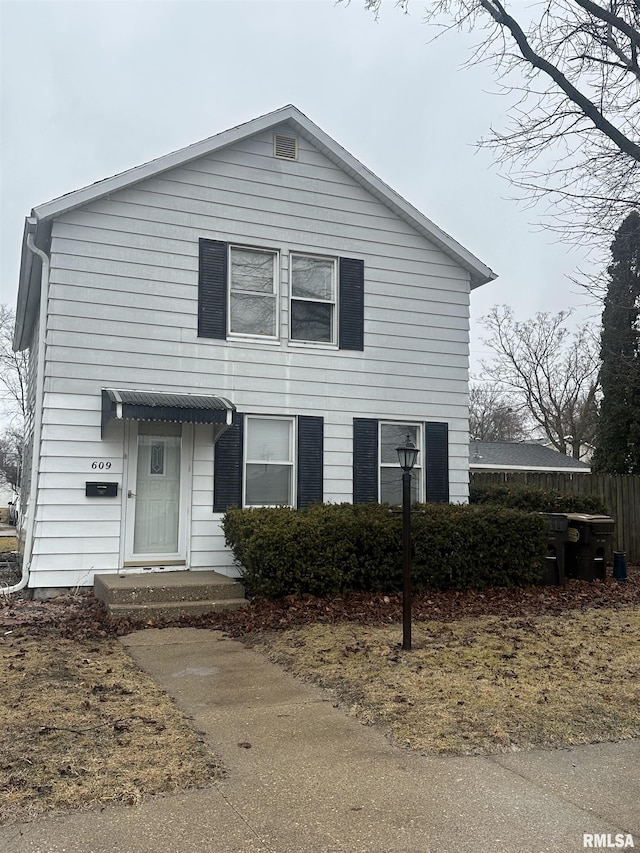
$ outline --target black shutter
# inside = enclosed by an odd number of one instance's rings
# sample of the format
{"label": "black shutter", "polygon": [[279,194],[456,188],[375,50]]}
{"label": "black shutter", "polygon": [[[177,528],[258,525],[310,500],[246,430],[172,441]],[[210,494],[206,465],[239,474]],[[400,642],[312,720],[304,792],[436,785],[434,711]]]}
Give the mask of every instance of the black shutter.
{"label": "black shutter", "polygon": [[243,447],[243,414],[234,411],[233,416],[233,423],[218,439],[214,447],[214,512],[225,512],[229,506],[242,507]]}
{"label": "black shutter", "polygon": [[425,423],[426,448],[425,468],[426,486],[426,500],[430,502],[449,502],[448,430],[448,423]]}
{"label": "black shutter", "polygon": [[364,350],[364,262],[360,259],[339,258],[339,349]]}
{"label": "black shutter", "polygon": [[298,508],[303,508],[323,501],[323,418],[315,416],[298,416],[298,447],[297,504]]}
{"label": "black shutter", "polygon": [[211,338],[226,339],[227,293],[227,280],[228,250],[225,242],[200,238],[199,243],[198,313],[198,336]]}
{"label": "black shutter", "polygon": [[353,425],[353,503],[359,503],[378,502],[378,423],[377,419],[354,418]]}

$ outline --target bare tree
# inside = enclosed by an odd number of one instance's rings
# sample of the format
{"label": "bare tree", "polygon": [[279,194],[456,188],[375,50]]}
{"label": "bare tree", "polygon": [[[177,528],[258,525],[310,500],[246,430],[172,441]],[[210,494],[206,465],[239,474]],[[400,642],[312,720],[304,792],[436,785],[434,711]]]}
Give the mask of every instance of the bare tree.
{"label": "bare tree", "polygon": [[4,429],[0,435],[0,483],[7,483],[15,487],[18,485],[22,463],[23,438],[22,431],[10,427]]}
{"label": "bare tree", "polygon": [[27,352],[14,352],[12,344],[15,319],[13,312],[6,305],[0,305],[0,480],[16,485],[20,468],[24,429],[27,412],[27,390],[28,356]]}
{"label": "bare tree", "polygon": [[472,439],[483,441],[522,441],[528,434],[525,415],[517,401],[497,389],[493,385],[483,384],[472,384],[470,388],[469,401],[469,432]]}
{"label": "bare tree", "polygon": [[571,333],[566,324],[571,312],[538,313],[533,320],[523,323],[516,321],[511,308],[496,305],[482,321],[490,334],[482,341],[496,354],[492,363],[483,362],[484,377],[514,396],[557,451],[579,458],[584,455],[584,448],[593,445],[598,413],[598,339],[584,326]]}
{"label": "bare tree", "polygon": [[[606,242],[640,198],[640,64],[640,3],[636,0],[558,0],[533,6],[498,0],[429,0],[426,5],[427,21],[446,30],[477,30],[481,37],[468,63],[486,62],[494,66],[502,93],[513,96],[506,126],[492,131],[480,144],[493,148],[510,181],[533,202],[547,196],[552,202],[550,225],[568,239]],[[377,14],[384,0],[365,0],[365,6]],[[407,12],[410,0],[396,0],[396,5]]]}
{"label": "bare tree", "polygon": [[27,390],[28,356],[27,351],[13,352],[13,334],[15,322],[15,314],[5,305],[0,305],[0,399],[4,416],[13,423],[17,419],[24,422],[27,412]]}

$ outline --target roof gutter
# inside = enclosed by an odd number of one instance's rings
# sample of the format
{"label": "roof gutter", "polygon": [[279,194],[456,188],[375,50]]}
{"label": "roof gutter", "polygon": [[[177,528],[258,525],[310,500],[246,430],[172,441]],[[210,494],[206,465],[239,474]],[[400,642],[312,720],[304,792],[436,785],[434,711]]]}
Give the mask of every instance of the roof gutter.
{"label": "roof gutter", "polygon": [[32,559],[40,463],[43,410],[46,334],[50,269],[50,260],[46,253],[35,245],[35,234],[37,226],[37,219],[29,217],[26,224],[26,245],[31,253],[37,255],[42,263],[40,290],[39,320],[38,331],[39,343],[37,353],[36,380],[33,433],[32,442],[32,457],[26,531],[22,565],[22,576],[18,583],[1,591],[7,595],[24,589],[28,584]]}

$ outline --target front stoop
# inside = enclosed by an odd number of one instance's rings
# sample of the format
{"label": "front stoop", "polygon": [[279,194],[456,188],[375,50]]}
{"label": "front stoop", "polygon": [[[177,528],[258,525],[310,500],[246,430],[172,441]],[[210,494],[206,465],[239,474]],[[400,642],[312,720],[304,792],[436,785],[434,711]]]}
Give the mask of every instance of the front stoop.
{"label": "front stoop", "polygon": [[249,603],[244,596],[244,587],[240,582],[214,571],[181,571],[138,574],[98,574],[94,576],[94,596],[105,604],[108,613],[115,618],[125,618],[137,621],[159,621],[179,619],[183,615],[200,615],[227,609],[237,609]]}

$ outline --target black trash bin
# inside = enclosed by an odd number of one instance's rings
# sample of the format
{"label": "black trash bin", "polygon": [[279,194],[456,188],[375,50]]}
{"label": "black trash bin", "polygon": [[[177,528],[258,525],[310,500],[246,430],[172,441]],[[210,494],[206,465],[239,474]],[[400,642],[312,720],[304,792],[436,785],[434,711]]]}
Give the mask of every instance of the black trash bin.
{"label": "black trash bin", "polygon": [[567,577],[585,580],[605,579],[607,562],[611,560],[615,521],[610,516],[569,513],[568,517],[567,543],[565,549],[565,572]]}
{"label": "black trash bin", "polygon": [[548,532],[546,563],[545,573],[540,583],[546,585],[563,585],[565,581],[565,550],[569,520],[566,514],[558,513],[546,513]]}

